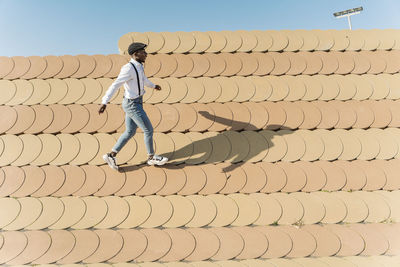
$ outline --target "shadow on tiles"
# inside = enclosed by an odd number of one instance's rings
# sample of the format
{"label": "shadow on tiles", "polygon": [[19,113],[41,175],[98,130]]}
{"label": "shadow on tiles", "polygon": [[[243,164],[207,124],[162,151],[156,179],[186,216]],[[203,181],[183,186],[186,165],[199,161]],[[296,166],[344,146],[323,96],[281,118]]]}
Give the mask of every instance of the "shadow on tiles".
{"label": "shadow on tiles", "polygon": [[[228,130],[217,133],[213,136],[195,141],[177,150],[162,154],[160,155],[169,157],[170,163],[161,167],[164,168],[176,168],[177,165],[183,168],[185,165],[214,164],[222,162],[228,162],[233,163],[227,167],[223,168],[223,171],[227,172],[231,171],[245,163],[247,159],[256,157],[260,154],[265,152],[274,146],[274,137],[291,134],[293,129],[280,125],[268,125],[263,129],[254,130],[250,132],[255,132],[268,131],[268,134],[260,134],[255,146],[250,147],[248,144],[232,144],[230,140],[227,136],[230,135],[239,142],[247,142],[244,135],[237,135],[242,131],[232,131]],[[237,125],[239,128],[258,129],[253,125],[212,115],[207,112],[200,112],[200,114],[206,118],[227,126]],[[187,159],[188,155],[188,151],[192,151],[191,158],[201,157],[203,155],[209,155],[202,158],[205,159],[197,164]],[[140,168],[140,166],[132,165],[120,167],[120,171],[128,172]],[[213,144],[218,146],[218,148],[214,148]],[[218,149],[217,152],[213,149]],[[186,161],[184,158],[186,155]]]}

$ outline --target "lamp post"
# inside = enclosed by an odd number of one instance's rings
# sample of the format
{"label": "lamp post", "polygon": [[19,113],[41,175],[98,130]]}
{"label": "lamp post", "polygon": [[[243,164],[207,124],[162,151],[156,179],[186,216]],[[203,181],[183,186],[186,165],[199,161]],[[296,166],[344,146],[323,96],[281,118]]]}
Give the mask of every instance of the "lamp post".
{"label": "lamp post", "polygon": [[349,28],[351,31],[352,29],[351,19],[350,16],[358,14],[363,10],[363,7],[358,7],[356,8],[350,9],[343,11],[333,13],[333,15],[337,18],[347,17]]}

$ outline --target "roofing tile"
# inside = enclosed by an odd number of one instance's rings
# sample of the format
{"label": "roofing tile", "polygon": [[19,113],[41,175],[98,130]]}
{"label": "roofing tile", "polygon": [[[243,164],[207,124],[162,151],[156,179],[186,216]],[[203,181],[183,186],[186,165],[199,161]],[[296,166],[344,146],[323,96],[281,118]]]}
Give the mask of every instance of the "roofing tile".
{"label": "roofing tile", "polygon": [[[35,198],[19,198],[18,201],[20,203],[21,207],[20,213],[19,213],[17,218],[16,218],[10,223],[4,227],[3,226],[3,230],[9,231],[13,231],[22,229],[28,226],[36,221],[39,217],[41,213],[43,208],[43,204],[42,203],[39,199]],[[4,234],[3,232],[3,236],[4,238]]]}
{"label": "roofing tile", "polygon": [[[82,219],[85,214],[86,210],[86,205],[83,199],[82,198],[72,197],[64,197],[60,199],[63,202],[64,206],[64,211],[60,219],[49,227],[51,229],[65,229],[70,227],[78,222]],[[75,243],[75,247],[76,245],[78,243]],[[72,233],[74,234],[73,230]]]}
{"label": "roofing tile", "polygon": [[205,196],[195,195],[189,195],[185,197],[185,198],[190,200],[194,206],[195,211],[193,216],[189,222],[184,226],[189,227],[202,227],[207,225],[212,222],[215,218],[217,214],[217,207],[213,200]]}
{"label": "roofing tile", "polygon": [[167,254],[160,259],[160,261],[166,262],[179,261],[191,255],[195,249],[196,245],[196,240],[194,236],[189,232],[183,229],[175,228],[170,228],[172,229],[167,229],[163,230],[171,237],[172,244],[170,249]]}
{"label": "roofing tile", "polygon": [[62,216],[64,212],[64,205],[62,201],[60,199],[51,197],[43,197],[38,199],[41,202],[42,206],[42,210],[40,216],[31,224],[25,227],[25,229],[32,230],[40,230],[46,228],[47,228],[58,221]]}
{"label": "roofing tile", "polygon": [[184,259],[190,261],[201,261],[206,260],[214,256],[219,251],[220,247],[220,240],[218,236],[214,232],[207,230],[203,228],[189,228],[187,231],[191,233],[195,237],[196,245],[194,250],[189,256]]}
{"label": "roofing tile", "polygon": [[148,241],[148,245],[144,252],[138,257],[134,260],[141,262],[142,261],[148,262],[146,261],[154,261],[159,259],[165,256],[170,250],[172,245],[172,241],[170,236],[165,232],[159,229],[140,229],[141,232],[146,235]]}
{"label": "roofing tile", "polygon": [[98,224],[95,227],[98,229],[105,229],[112,228],[118,225],[119,225],[127,218],[130,211],[130,207],[127,201],[123,198],[122,198],[115,196],[107,196],[102,199],[106,202],[108,209],[106,217]]}
{"label": "roofing tile", "polygon": [[108,207],[106,201],[102,198],[95,197],[89,196],[91,197],[83,197],[82,199],[86,205],[86,209],[84,214],[78,222],[71,226],[71,228],[76,229],[85,229],[93,227],[103,221],[106,216],[108,211]]}

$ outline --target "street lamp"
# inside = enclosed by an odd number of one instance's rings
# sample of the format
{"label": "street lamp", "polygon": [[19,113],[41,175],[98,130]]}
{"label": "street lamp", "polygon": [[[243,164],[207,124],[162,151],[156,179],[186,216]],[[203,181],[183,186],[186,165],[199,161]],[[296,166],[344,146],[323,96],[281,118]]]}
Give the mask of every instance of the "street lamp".
{"label": "street lamp", "polygon": [[333,13],[333,15],[337,18],[347,17],[348,23],[349,25],[349,29],[352,30],[352,28],[350,16],[358,14],[363,10],[363,7],[359,7],[351,9],[350,9],[343,11]]}

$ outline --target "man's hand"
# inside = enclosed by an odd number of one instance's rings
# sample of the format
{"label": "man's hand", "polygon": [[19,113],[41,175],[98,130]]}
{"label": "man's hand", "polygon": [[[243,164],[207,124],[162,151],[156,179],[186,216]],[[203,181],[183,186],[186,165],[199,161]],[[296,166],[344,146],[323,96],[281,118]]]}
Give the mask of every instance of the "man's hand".
{"label": "man's hand", "polygon": [[157,85],[156,84],[154,89],[159,90],[161,90],[161,86]]}
{"label": "man's hand", "polygon": [[106,106],[107,105],[103,104],[98,111],[99,114],[103,113],[105,111],[106,107]]}

